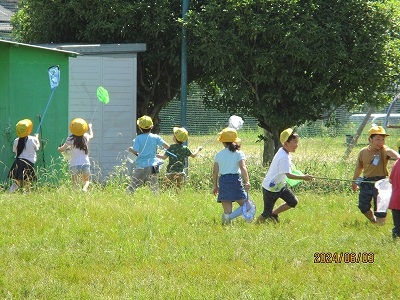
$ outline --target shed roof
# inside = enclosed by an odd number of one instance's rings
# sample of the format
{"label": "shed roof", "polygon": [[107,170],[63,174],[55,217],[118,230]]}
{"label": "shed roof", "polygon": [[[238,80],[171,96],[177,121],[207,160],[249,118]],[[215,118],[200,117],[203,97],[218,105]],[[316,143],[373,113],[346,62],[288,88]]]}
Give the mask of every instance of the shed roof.
{"label": "shed roof", "polygon": [[57,49],[66,50],[76,52],[80,54],[87,55],[112,54],[124,54],[142,52],[146,52],[146,44],[142,43],[129,43],[125,44],[83,44],[67,45],[63,44],[55,45]]}
{"label": "shed roof", "polygon": [[79,54],[78,53],[71,51],[67,51],[65,50],[41,46],[28,44],[15,42],[6,40],[0,40],[0,43],[8,44],[11,47],[24,47],[40,49],[47,51],[54,51],[58,52],[63,53],[71,57],[75,57]]}

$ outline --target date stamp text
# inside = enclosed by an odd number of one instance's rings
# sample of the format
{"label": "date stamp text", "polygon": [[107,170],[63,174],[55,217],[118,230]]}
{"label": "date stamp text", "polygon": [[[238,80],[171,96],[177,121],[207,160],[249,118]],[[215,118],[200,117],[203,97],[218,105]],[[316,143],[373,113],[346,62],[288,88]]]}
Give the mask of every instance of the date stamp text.
{"label": "date stamp text", "polygon": [[374,263],[375,256],[374,253],[368,252],[332,252],[315,252],[314,255],[314,263]]}

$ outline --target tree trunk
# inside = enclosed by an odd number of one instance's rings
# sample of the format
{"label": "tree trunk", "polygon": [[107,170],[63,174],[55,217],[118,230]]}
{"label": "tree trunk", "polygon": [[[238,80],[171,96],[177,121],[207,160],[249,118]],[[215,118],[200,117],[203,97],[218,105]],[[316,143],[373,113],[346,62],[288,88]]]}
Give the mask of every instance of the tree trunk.
{"label": "tree trunk", "polygon": [[274,156],[276,151],[275,150],[275,142],[273,138],[271,133],[269,133],[265,128],[264,130],[264,142],[263,161],[263,166],[265,166],[269,164]]}

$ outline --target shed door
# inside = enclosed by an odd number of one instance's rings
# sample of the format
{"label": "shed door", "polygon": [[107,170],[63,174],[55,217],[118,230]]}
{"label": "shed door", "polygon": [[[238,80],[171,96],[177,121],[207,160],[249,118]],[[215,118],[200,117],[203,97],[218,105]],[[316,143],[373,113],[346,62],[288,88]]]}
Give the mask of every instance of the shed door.
{"label": "shed door", "polygon": [[[90,153],[92,174],[100,181],[104,180],[113,171],[115,166],[119,166],[126,155],[126,149],[131,145],[136,132],[135,120],[136,116],[136,56],[129,57],[96,56],[88,55],[70,59],[70,81],[68,122],[74,118],[80,117],[93,124],[94,139],[90,143]],[[97,100],[96,92],[99,85],[104,87],[109,91],[110,100],[108,104],[104,104]]]}

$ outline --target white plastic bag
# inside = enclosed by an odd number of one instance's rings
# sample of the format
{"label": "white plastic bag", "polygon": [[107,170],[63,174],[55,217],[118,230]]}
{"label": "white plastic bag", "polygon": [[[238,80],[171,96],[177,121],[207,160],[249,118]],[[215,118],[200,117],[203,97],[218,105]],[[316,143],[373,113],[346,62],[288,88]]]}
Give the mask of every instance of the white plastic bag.
{"label": "white plastic bag", "polygon": [[376,187],[378,191],[377,202],[377,212],[387,212],[391,196],[392,190],[392,186],[388,178],[387,178],[379,180],[375,183],[375,187]]}

